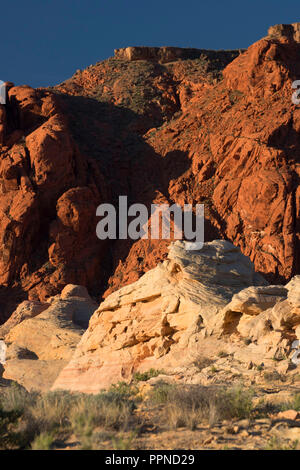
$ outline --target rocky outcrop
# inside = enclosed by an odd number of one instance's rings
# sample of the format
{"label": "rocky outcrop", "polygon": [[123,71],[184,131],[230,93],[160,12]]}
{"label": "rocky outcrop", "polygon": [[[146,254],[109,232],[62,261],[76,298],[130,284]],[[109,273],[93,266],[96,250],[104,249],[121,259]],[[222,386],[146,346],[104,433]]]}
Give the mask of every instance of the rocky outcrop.
{"label": "rocky outcrop", "polygon": [[[95,234],[95,211],[100,199],[97,187],[101,186],[102,178],[98,171],[98,176],[88,177],[84,167],[88,164],[84,157],[80,157],[76,145],[72,139],[65,114],[61,110],[58,98],[52,93],[23,86],[9,88],[6,108],[6,131],[1,151],[0,166],[0,281],[2,288],[0,295],[0,322],[4,321],[13,311],[13,306],[7,301],[7,297],[16,299],[16,305],[21,297],[39,301],[44,301],[56,294],[69,282],[85,284],[91,287],[99,273],[99,264],[101,257],[101,246]],[[105,191],[102,185],[103,195]]]}
{"label": "rocky outcrop", "polygon": [[38,315],[45,310],[49,308],[49,303],[45,303],[37,301],[23,301],[11,315],[9,319],[2,325],[0,327],[0,338],[4,338],[10,331],[13,328],[22,322],[27,319],[33,318]]}
{"label": "rocky outcrop", "polygon": [[53,389],[62,388],[85,392],[96,392],[119,380],[129,380],[135,371],[154,367],[158,369],[179,366],[185,363],[197,351],[196,342],[213,332],[218,318],[218,314],[235,293],[247,286],[253,285],[266,284],[263,278],[255,272],[253,265],[249,259],[241,254],[240,250],[227,241],[218,240],[205,244],[201,251],[188,251],[184,242],[177,242],[171,245],[169,252],[168,259],[154,269],[149,271],[136,282],[108,296],[91,318],[88,330],[82,338],[71,361],[63,370],[53,385]]}
{"label": "rocky outcrop", "polygon": [[136,371],[142,372],[152,368],[163,371],[175,380],[178,375],[186,383],[206,383],[210,368],[206,366],[200,373],[197,363],[205,358],[211,358],[209,364],[214,363],[216,368],[233,374],[246,369],[253,380],[260,380],[259,375],[255,378],[255,371],[258,366],[271,374],[285,374],[299,363],[293,359],[299,354],[298,348],[300,336],[300,312],[299,307],[300,277],[296,276],[285,286],[267,284],[265,280],[254,271],[252,262],[229,242],[217,240],[206,244],[200,251],[188,251],[185,242],[176,242],[170,246],[168,259],[144,275],[136,282],[117,291],[106,298],[92,316],[88,329],[82,337],[70,362],[60,373],[52,388],[94,393],[118,381],[131,381]]}
{"label": "rocky outcrop", "polygon": [[118,49],[115,49],[114,54],[115,58],[128,61],[144,60],[149,61],[154,61],[162,64],[182,60],[208,59],[212,60],[216,59],[220,62],[220,66],[223,68],[244,50],[234,50],[218,51],[201,49],[172,47],[136,47],[130,47]]}
{"label": "rocky outcrop", "polygon": [[[272,283],[285,283],[300,270],[299,245],[299,143],[300,109],[291,103],[291,83],[300,76],[299,56],[300,44],[282,35],[273,35],[260,40],[243,53],[218,51],[189,53],[183,49],[162,48],[141,50],[141,56],[151,54],[146,60],[130,60],[121,54],[78,72],[56,88],[35,90],[27,86],[9,87],[7,104],[0,111],[0,139],[2,143],[0,155],[0,323],[4,322],[22,300],[46,301],[69,283],[84,285],[99,298],[135,281],[166,257],[169,240],[132,240],[102,241],[96,237],[96,207],[104,201],[117,205],[119,195],[127,195],[130,203],[143,203],[149,208],[153,202],[205,204],[205,241],[221,238],[229,240],[239,247],[253,261],[256,271],[261,272]],[[128,49],[133,57],[139,55],[140,48]]]}
{"label": "rocky outcrop", "polygon": [[242,348],[236,354],[237,358],[244,361],[248,359],[259,365],[262,358],[267,360],[285,357],[287,358],[290,352],[290,346],[296,339],[300,339],[300,305],[299,300],[300,284],[300,280],[299,276],[295,276],[285,287],[281,286],[273,286],[251,287],[243,290],[233,296],[232,300],[223,310],[220,314],[221,321],[220,324],[221,334],[229,337],[231,342],[234,338],[242,339],[248,343],[248,347]]}
{"label": "rocky outcrop", "polygon": [[90,297],[84,286],[67,285],[60,294],[52,298],[46,303],[34,301],[23,302],[12,315],[10,319],[1,327],[1,334],[7,347],[4,378],[15,380],[28,389],[35,389],[48,390],[61,370],[71,358],[91,316],[98,306]]}
{"label": "rocky outcrop", "polygon": [[272,37],[287,37],[288,39],[292,39],[298,42],[300,42],[300,23],[295,23],[291,24],[278,24],[270,27],[268,31],[268,35]]}

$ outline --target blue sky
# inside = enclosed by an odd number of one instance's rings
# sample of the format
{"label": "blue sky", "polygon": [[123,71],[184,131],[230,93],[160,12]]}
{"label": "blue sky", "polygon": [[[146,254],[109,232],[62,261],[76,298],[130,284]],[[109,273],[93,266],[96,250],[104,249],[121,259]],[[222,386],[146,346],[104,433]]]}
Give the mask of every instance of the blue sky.
{"label": "blue sky", "polygon": [[11,2],[1,2],[1,26],[2,42],[0,79],[12,81],[16,84],[27,84],[35,87],[53,85],[62,81],[71,76],[76,71],[113,55],[114,48],[138,45],[194,47],[198,48],[217,49],[244,48],[267,34],[268,26],[279,23],[288,23],[300,21],[299,0],[240,1],[159,0],[15,0]]}

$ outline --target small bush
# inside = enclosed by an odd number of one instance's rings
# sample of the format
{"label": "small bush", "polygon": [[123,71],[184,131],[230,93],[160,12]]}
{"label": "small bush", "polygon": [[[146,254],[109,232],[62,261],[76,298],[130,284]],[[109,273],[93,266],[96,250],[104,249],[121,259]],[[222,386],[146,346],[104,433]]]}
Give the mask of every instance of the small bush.
{"label": "small bush", "polygon": [[228,419],[237,418],[241,419],[250,417],[253,407],[252,402],[253,394],[252,390],[244,389],[240,386],[236,386],[219,393],[218,396],[218,401],[219,405],[218,407],[220,415],[224,419]]}
{"label": "small bush", "polygon": [[224,358],[229,356],[229,354],[224,351],[221,351],[216,355],[220,358]]}
{"label": "small bush", "polygon": [[292,403],[293,409],[299,412],[300,412],[300,393],[299,393],[295,395],[292,401]]}
{"label": "small bush", "polygon": [[255,407],[254,412],[255,418],[264,418],[267,416],[276,414],[282,410],[281,405],[277,403],[267,402],[266,403],[264,399],[261,399],[257,405]]}
{"label": "small bush", "polygon": [[266,371],[263,375],[265,381],[270,383],[276,381],[284,381],[284,378],[279,372],[275,371],[270,372]]}
{"label": "small bush", "polygon": [[193,362],[194,366],[198,368],[200,371],[205,368],[208,367],[213,364],[214,361],[212,359],[205,357],[199,357]]}
{"label": "small bush", "polygon": [[31,426],[27,426],[27,422],[23,420],[23,416],[26,410],[36,401],[36,394],[31,394],[21,387],[15,385],[1,390],[0,403],[0,449],[23,448],[35,437]]}
{"label": "small bush", "polygon": [[269,441],[266,447],[266,450],[295,450],[299,448],[298,445],[299,441],[298,440],[292,441],[285,441],[281,439],[280,440],[277,436],[273,436]]}
{"label": "small bush", "polygon": [[245,346],[246,344],[246,346],[251,344],[251,342],[252,342],[250,338],[244,338],[244,341],[243,339]]}
{"label": "small bush", "polygon": [[130,424],[132,414],[135,408],[135,404],[134,401],[130,400],[127,393],[119,394],[114,391],[109,391],[94,395],[82,396],[71,410],[70,419],[74,432],[79,436],[85,436],[89,435],[90,431],[96,427],[102,427],[105,429],[111,429],[118,430],[120,429],[127,430]]}
{"label": "small bush", "polygon": [[152,403],[157,404],[162,404],[167,402],[170,396],[171,391],[175,389],[175,385],[164,383],[160,383],[162,384],[159,384],[151,391],[149,395],[149,399]]}
{"label": "small bush", "polygon": [[174,427],[185,426],[192,430],[195,429],[198,424],[211,418],[211,411],[213,410],[216,398],[216,395],[214,390],[205,389],[204,387],[196,387],[191,389],[180,389],[175,392],[172,397],[173,405],[170,406],[169,415],[170,424]]}
{"label": "small bush", "polygon": [[285,403],[281,405],[281,411],[289,410],[292,409],[296,411],[300,412],[300,393],[296,393],[292,398],[292,399]]}
{"label": "small bush", "polygon": [[115,450],[131,450],[133,442],[137,434],[136,432],[131,432],[128,437],[122,436],[114,437],[112,438],[113,448]]}
{"label": "small bush", "polygon": [[0,403],[0,410],[7,412],[13,412],[17,414],[22,414],[27,407],[34,403],[37,397],[37,393],[30,393],[26,391],[23,387],[13,384],[12,386],[5,388],[1,390]]}
{"label": "small bush", "polygon": [[162,370],[158,370],[151,368],[150,370],[143,373],[138,372],[134,374],[134,380],[137,381],[146,381],[154,377],[156,377],[164,373]]}
{"label": "small bush", "polygon": [[31,449],[34,450],[50,450],[52,446],[54,439],[54,437],[52,433],[41,433],[41,434],[37,436],[34,440],[31,445]]}
{"label": "small bush", "polygon": [[111,385],[107,392],[105,393],[112,396],[117,397],[119,396],[122,400],[126,397],[130,398],[134,397],[138,394],[139,390],[136,386],[132,386],[132,385],[125,382],[119,382],[116,384]]}

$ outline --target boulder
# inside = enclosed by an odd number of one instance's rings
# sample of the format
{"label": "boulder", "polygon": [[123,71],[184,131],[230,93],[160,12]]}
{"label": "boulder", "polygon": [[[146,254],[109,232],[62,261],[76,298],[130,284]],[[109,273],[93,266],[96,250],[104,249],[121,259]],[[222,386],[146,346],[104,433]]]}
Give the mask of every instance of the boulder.
{"label": "boulder", "polygon": [[290,304],[295,308],[300,308],[300,275],[297,275],[292,278],[290,282],[285,285],[286,289],[288,290],[288,294],[287,298]]}
{"label": "boulder", "polygon": [[4,338],[14,326],[18,325],[18,324],[27,319],[32,318],[38,315],[49,307],[49,303],[36,301],[23,301],[11,315],[9,319],[0,327],[0,338]]}
{"label": "boulder", "polygon": [[[279,347],[287,355],[294,339],[299,337],[300,327],[299,286],[300,276],[295,276],[291,281],[284,286],[270,286],[252,287],[245,289],[233,296],[232,301],[225,307],[221,313],[222,319],[221,330],[223,335],[237,335],[249,341],[254,342],[258,345],[264,345],[264,353],[266,354],[270,349],[275,348],[275,354]],[[259,354],[264,354],[261,348]]]}
{"label": "boulder", "polygon": [[258,315],[263,311],[274,306],[278,302],[281,300],[286,299],[288,293],[287,288],[281,286],[272,285],[268,286],[252,286],[241,291],[233,296],[232,301],[225,308],[234,312],[236,311],[243,314],[252,315]]}

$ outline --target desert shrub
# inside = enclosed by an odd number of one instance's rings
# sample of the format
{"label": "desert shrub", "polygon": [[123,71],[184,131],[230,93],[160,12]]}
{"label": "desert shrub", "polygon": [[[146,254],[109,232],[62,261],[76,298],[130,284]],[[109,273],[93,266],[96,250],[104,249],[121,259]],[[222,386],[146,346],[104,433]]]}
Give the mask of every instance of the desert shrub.
{"label": "desert shrub", "polygon": [[249,418],[253,409],[252,401],[253,395],[253,391],[250,389],[245,389],[241,386],[236,386],[229,389],[223,391],[218,394],[219,412],[223,420],[224,419],[238,418],[240,419]]}
{"label": "desert shrub", "polygon": [[198,424],[208,417],[210,413],[211,399],[210,393],[209,393],[203,388],[197,388],[189,390],[180,389],[173,392],[168,407],[168,418],[171,428],[183,427],[187,427],[194,430]]}
{"label": "desert shrub", "polygon": [[172,428],[183,427],[187,427],[193,430],[199,424],[203,422],[208,422],[212,424],[219,420],[238,418],[240,419],[249,417],[252,410],[252,392],[239,387],[235,387],[220,391],[214,388],[199,386],[177,386],[166,384],[161,384],[152,391],[149,397],[150,401],[157,404],[165,404],[160,417],[164,423]]}
{"label": "desert shrub", "polygon": [[109,388],[108,392],[103,392],[96,395],[83,395],[77,400],[76,404],[72,406],[70,413],[70,420],[72,428],[76,435],[86,437],[90,435],[95,427],[100,427],[104,429],[119,430],[127,430],[130,426],[133,419],[133,413],[136,406],[135,402],[131,397],[135,392],[123,384]]}
{"label": "desert shrub", "polygon": [[295,395],[292,401],[292,403],[293,409],[300,412],[300,393],[299,393]]}
{"label": "desert shrub", "polygon": [[1,390],[0,403],[0,449],[8,449],[16,447],[25,447],[32,437],[32,431],[31,426],[27,428],[26,423],[22,420],[27,409],[36,401],[37,395],[28,393],[24,388],[16,385],[11,386]]}
{"label": "desert shrub", "polygon": [[224,358],[229,356],[229,354],[224,351],[219,351],[217,355],[219,358]]}
{"label": "desert shrub", "polygon": [[281,411],[292,409],[300,412],[300,393],[296,393],[291,399],[285,403],[281,404]]}
{"label": "desert shrub", "polygon": [[175,389],[175,385],[162,382],[161,383],[154,387],[154,388],[149,394],[149,401],[155,404],[162,404],[167,402],[170,398],[171,391]]}
{"label": "desert shrub", "polygon": [[117,436],[112,438],[113,449],[116,450],[131,450],[133,442],[136,436],[136,432],[130,432],[128,436]]}
{"label": "desert shrub", "polygon": [[23,413],[26,408],[36,401],[37,395],[36,393],[31,393],[27,392],[24,388],[14,383],[12,386],[1,389],[0,402],[0,407],[1,411],[6,412],[13,412],[20,415]]}
{"label": "desert shrub", "polygon": [[251,344],[251,342],[252,342],[250,338],[244,338],[244,340],[243,341],[246,346]]}
{"label": "desert shrub", "polygon": [[278,403],[274,403],[269,401],[265,401],[262,397],[253,410],[253,414],[255,418],[264,418],[270,415],[272,415],[276,414],[282,410],[281,405]]}
{"label": "desert shrub", "polygon": [[263,375],[265,381],[271,383],[269,382],[278,381],[284,381],[284,377],[277,371],[265,371]]}
{"label": "desert shrub", "polygon": [[164,371],[152,368],[148,371],[146,371],[142,373],[138,372],[137,371],[134,375],[134,380],[137,381],[146,381],[152,378],[164,373]]}
{"label": "desert shrub", "polygon": [[190,387],[178,386],[167,384],[161,384],[152,391],[149,397],[150,401],[157,404],[164,404],[164,407],[160,415],[160,419],[171,428],[186,427],[193,429],[201,422],[209,419],[212,406],[216,396],[216,392],[205,387],[195,386]]}
{"label": "desert shrub", "polygon": [[80,440],[83,448],[91,448],[92,436],[95,428],[99,427],[113,431],[120,430],[127,430],[135,419],[134,415],[136,390],[124,383],[120,383],[97,395],[74,394],[67,392],[52,392],[44,394],[30,393],[21,388],[11,387],[4,390],[0,398],[0,449],[24,449],[28,448],[37,449],[50,448],[57,437],[63,439],[74,433]]}
{"label": "desert shrub", "polygon": [[286,441],[276,436],[273,436],[268,442],[266,448],[266,450],[294,450],[299,449],[299,441],[297,440],[292,441],[290,440]]}
{"label": "desert shrub", "polygon": [[76,403],[78,399],[76,396],[66,392],[49,392],[49,393],[41,395],[39,397],[33,405],[29,407],[28,412],[24,415],[30,414],[31,418],[40,432],[50,432],[56,429],[64,430],[68,428],[68,415],[72,407]]}
{"label": "desert shrub", "polygon": [[131,398],[135,397],[138,393],[139,391],[137,387],[132,385],[125,382],[119,382],[116,384],[112,384],[108,390],[107,390],[106,394],[108,397],[112,397],[115,399],[119,398],[118,397],[122,400],[127,397],[127,398]]}
{"label": "desert shrub", "polygon": [[52,446],[54,439],[54,435],[51,433],[44,432],[46,433],[42,433],[37,436],[36,436],[31,445],[31,449],[34,450],[50,450]]}
{"label": "desert shrub", "polygon": [[[14,387],[5,389],[0,397],[0,449],[48,449],[53,448],[55,441],[64,440],[75,433],[82,449],[100,448],[102,444],[99,440],[107,432],[115,448],[130,448],[133,438],[127,435],[134,429],[136,433],[141,429],[142,419],[136,415],[135,411],[138,398],[138,388],[121,382],[96,395],[74,394],[68,392],[34,393],[28,393],[23,388]],[[252,392],[238,387],[225,389],[220,391],[216,388],[193,385],[186,386],[170,384],[161,382],[152,389],[147,400],[149,404],[159,408],[156,418],[170,428],[187,427],[194,430],[201,422],[213,423],[219,420],[238,418],[248,418],[252,412]],[[291,406],[297,410],[300,406],[300,395],[296,395]]]}
{"label": "desert shrub", "polygon": [[200,356],[192,364],[200,370],[204,369],[204,368],[208,367],[214,363],[214,360],[213,360],[209,358]]}
{"label": "desert shrub", "polygon": [[239,100],[243,95],[243,93],[238,90],[230,90],[229,93],[229,99],[231,103],[231,105],[233,105],[239,101]]}

